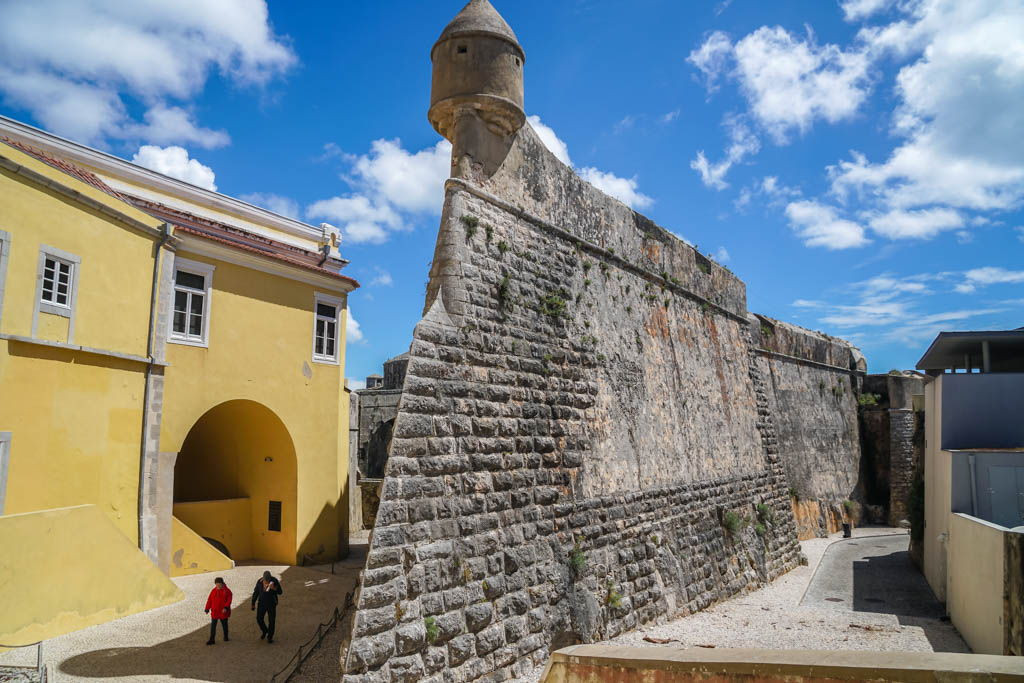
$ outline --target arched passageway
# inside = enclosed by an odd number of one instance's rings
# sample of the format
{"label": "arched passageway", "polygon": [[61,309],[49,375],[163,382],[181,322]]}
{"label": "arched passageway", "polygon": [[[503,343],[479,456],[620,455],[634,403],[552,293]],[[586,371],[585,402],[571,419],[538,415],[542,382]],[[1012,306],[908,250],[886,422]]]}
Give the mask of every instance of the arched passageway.
{"label": "arched passageway", "polygon": [[204,414],[189,431],[177,457],[174,473],[174,515],[200,535],[217,541],[227,549],[234,560],[259,559],[290,564],[296,561],[297,470],[295,448],[285,425],[273,412],[261,404],[246,400],[235,400],[220,404]]}
{"label": "arched passageway", "polygon": [[392,439],[395,419],[391,419],[381,424],[372,433],[367,443],[365,462],[365,478],[378,479],[383,478],[389,450]]}

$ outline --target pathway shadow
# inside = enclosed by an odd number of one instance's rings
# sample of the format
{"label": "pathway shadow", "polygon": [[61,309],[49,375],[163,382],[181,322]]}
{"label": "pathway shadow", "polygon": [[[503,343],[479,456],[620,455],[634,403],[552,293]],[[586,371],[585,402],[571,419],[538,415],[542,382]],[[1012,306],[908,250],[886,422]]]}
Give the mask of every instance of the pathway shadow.
{"label": "pathway shadow", "polygon": [[[858,612],[895,615],[901,625],[921,628],[936,652],[969,652],[956,630],[946,617],[945,607],[935,596],[924,577],[911,562],[908,550],[864,557],[853,562],[852,610]],[[871,538],[863,538],[858,540],[867,552],[890,547],[879,543],[873,544]]]}
{"label": "pathway shadow", "polygon": [[[232,586],[236,600],[242,595],[244,602],[234,608],[230,623],[231,642],[223,642],[219,628],[215,646],[205,646],[209,633],[208,624],[179,637],[146,647],[116,647],[88,652],[70,657],[60,664],[59,670],[66,675],[88,678],[110,678],[126,676],[158,676],[230,683],[267,680],[286,665],[299,646],[309,640],[316,628],[309,615],[309,610],[315,610],[321,621],[327,621],[335,605],[327,605],[315,591],[301,589],[313,580],[308,570],[297,572],[295,568],[288,568],[280,576],[285,593],[279,604],[277,616],[277,633],[273,644],[260,640],[254,612],[248,607],[252,586]],[[337,605],[341,606],[345,596],[343,591]],[[351,584],[346,577],[333,577]]]}

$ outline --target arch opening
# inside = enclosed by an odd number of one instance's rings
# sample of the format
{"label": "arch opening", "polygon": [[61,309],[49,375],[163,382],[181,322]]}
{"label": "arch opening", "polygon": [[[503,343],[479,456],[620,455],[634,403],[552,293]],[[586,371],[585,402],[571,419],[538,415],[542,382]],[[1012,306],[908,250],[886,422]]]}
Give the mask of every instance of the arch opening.
{"label": "arch opening", "polygon": [[174,515],[201,536],[228,550],[228,555],[236,561],[255,559],[294,564],[296,559],[297,465],[294,444],[286,427],[273,411],[254,401],[236,400],[223,403],[207,411],[192,427],[181,446],[174,468]]}

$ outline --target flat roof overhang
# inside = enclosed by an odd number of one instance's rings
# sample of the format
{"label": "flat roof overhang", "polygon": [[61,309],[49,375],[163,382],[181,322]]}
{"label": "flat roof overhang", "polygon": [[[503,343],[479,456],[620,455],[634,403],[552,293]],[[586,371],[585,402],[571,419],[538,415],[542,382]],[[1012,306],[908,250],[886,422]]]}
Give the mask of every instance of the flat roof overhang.
{"label": "flat roof overhang", "polygon": [[975,368],[982,365],[983,349],[987,341],[988,353],[994,358],[1016,358],[1024,361],[1024,327],[1016,330],[1000,331],[982,331],[940,332],[916,365],[917,370],[930,371],[964,368],[965,358],[973,360]]}

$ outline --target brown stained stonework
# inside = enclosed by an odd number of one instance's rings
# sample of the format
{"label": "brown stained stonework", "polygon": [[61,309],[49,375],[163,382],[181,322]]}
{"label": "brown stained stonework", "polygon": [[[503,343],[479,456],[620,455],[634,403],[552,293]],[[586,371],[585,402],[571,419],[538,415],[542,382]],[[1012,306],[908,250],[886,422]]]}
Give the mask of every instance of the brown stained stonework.
{"label": "brown stained stonework", "polygon": [[1003,614],[1004,636],[1004,655],[1024,656],[1024,533],[1004,533],[1004,607]]}
{"label": "brown stained stonework", "polygon": [[842,506],[838,504],[829,504],[816,500],[800,500],[792,499],[791,506],[795,521],[797,537],[801,541],[836,533],[842,529],[842,523],[845,521]]}

